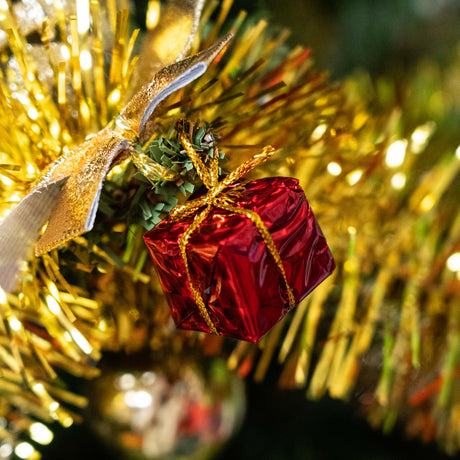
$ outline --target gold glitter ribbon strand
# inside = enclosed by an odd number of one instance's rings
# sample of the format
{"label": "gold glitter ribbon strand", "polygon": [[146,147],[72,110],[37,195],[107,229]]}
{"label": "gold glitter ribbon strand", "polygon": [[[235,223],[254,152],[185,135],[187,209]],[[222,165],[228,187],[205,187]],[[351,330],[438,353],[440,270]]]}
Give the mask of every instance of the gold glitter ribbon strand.
{"label": "gold glitter ribbon strand", "polygon": [[[256,227],[264,242],[269,253],[272,257],[286,287],[289,301],[289,310],[295,306],[295,299],[288,282],[283,264],[277,248],[265,224],[257,213],[251,210],[236,207],[232,205],[232,198],[225,189],[236,182],[252,169],[275,154],[275,149],[270,146],[266,146],[263,151],[241,165],[219,182],[218,177],[218,154],[214,154],[209,167],[204,164],[184,132],[182,121],[175,126],[179,133],[179,137],[200,178],[209,191],[203,196],[174,207],[171,211],[169,217],[174,221],[179,221],[195,213],[195,219],[180,238],[179,245],[186,272],[189,285],[201,315],[212,333],[219,334],[210,316],[201,293],[194,284],[187,255],[187,246],[190,239],[214,207],[227,211],[243,215],[250,219]],[[197,213],[204,205],[205,209]]]}

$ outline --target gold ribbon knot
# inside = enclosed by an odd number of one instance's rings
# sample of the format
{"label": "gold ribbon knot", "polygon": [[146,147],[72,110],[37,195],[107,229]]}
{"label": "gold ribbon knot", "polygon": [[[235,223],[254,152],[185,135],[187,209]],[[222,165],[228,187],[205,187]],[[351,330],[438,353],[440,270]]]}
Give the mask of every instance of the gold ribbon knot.
{"label": "gold ribbon knot", "polygon": [[201,180],[208,190],[206,194],[199,198],[188,201],[173,208],[169,214],[170,220],[179,221],[191,215],[195,215],[193,222],[182,235],[179,242],[181,254],[186,270],[189,285],[201,315],[212,333],[219,334],[208,312],[202,296],[198,289],[194,286],[188,261],[187,246],[192,235],[197,230],[213,208],[217,208],[246,216],[253,222],[263,239],[268,251],[273,258],[287,290],[290,310],[295,306],[295,300],[291,289],[288,283],[284,267],[278,250],[266,226],[258,214],[252,210],[240,208],[232,205],[231,191],[224,190],[240,179],[253,168],[267,160],[275,154],[275,149],[271,146],[266,146],[261,152],[242,164],[219,182],[218,177],[218,156],[216,148],[209,167],[205,165],[192,145],[184,131],[183,122],[179,122],[176,126],[180,140],[187,154],[191,160]]}

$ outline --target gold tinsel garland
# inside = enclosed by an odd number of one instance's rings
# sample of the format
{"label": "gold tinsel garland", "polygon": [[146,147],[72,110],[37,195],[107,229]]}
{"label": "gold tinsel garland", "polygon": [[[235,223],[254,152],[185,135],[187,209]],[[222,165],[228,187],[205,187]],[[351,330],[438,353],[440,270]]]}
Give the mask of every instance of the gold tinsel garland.
{"label": "gold tinsel garland", "polygon": [[[201,79],[167,99],[161,118],[155,119],[157,135],[172,136],[173,121],[180,117],[207,121],[220,138],[219,143],[235,164],[267,143],[280,147],[279,158],[258,173],[298,176],[339,264],[335,276],[322,285],[257,345],[239,342],[229,357],[229,366],[245,376],[254,368],[254,378],[261,382],[273,357],[284,364],[281,386],[308,387],[308,396],[318,398],[327,392],[334,397],[349,399],[363,381],[371,388],[360,400],[372,423],[390,430],[400,415],[410,431],[426,439],[439,438],[454,452],[460,443],[460,391],[456,380],[460,334],[459,301],[460,214],[455,203],[445,199],[460,167],[460,151],[450,144],[435,156],[428,145],[436,125],[429,120],[418,120],[416,126],[404,125],[404,113],[397,108],[380,114],[371,113],[353,81],[339,88],[313,69],[309,51],[299,47],[289,50],[285,44],[287,31],[274,37],[264,20],[252,25],[245,22],[245,13],[240,13],[229,27],[236,35],[227,53],[212,65]],[[154,350],[174,341],[176,347],[190,340],[215,350],[223,346],[221,338],[173,332],[164,300],[145,260],[141,228],[109,220],[98,244],[92,244],[91,235],[75,238],[66,248],[32,260],[23,272],[19,289],[12,294],[0,293],[1,413],[11,424],[0,436],[14,445],[18,432],[30,429],[36,417],[46,422],[58,420],[66,427],[80,418],[68,406],[83,406],[86,401],[63,388],[56,369],[91,379],[99,374],[94,364],[103,350],[140,349],[147,341]],[[47,19],[21,21],[20,9],[3,2],[0,17],[4,34],[0,88],[0,192],[3,216],[20,200],[49,163],[106,125],[119,111],[132,86],[137,64],[132,57],[138,31],[129,34],[127,10],[116,9],[114,2],[89,2],[88,29],[80,12],[72,17],[72,4],[55,4]],[[232,2],[225,0],[218,9],[214,1],[205,5],[199,29],[208,33],[192,45],[194,51],[208,47],[219,36]],[[126,180],[126,162],[112,168],[111,179]],[[150,11],[153,24],[174,28],[174,19],[166,23],[152,13],[159,2],[152,1]],[[27,43],[28,26],[41,32],[41,44]],[[140,61],[148,61],[152,48],[144,45]],[[216,7],[218,17],[214,25],[208,21]],[[434,160],[427,167],[422,160],[428,153]],[[106,50],[111,50],[112,60],[107,62]],[[38,59],[37,49],[48,57]]]}

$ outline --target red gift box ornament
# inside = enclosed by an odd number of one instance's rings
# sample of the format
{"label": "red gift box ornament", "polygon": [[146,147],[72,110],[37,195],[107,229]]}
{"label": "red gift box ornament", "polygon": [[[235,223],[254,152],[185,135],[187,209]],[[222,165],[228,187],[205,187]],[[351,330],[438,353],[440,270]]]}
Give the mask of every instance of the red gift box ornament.
{"label": "red gift box ornament", "polygon": [[237,183],[246,173],[272,156],[276,152],[270,145],[218,182],[218,155],[213,155],[209,168],[203,163],[183,131],[179,129],[180,139],[199,176],[208,190],[203,196],[176,206],[170,213],[168,218],[145,235],[144,239],[156,268],[174,320],[178,328],[204,331],[254,342],[258,341],[282,318],[334,270],[335,264],[325,239],[297,180],[290,178],[270,178],[252,181],[243,185]]}

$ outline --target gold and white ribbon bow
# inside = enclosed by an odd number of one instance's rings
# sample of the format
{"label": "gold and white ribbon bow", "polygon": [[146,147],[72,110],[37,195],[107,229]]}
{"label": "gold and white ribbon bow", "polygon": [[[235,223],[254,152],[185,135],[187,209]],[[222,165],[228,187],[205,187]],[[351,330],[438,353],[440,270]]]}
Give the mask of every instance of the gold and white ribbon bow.
{"label": "gold and white ribbon bow", "polygon": [[[94,224],[103,182],[110,168],[133,144],[146,127],[147,122],[160,102],[172,93],[188,84],[203,74],[209,64],[233,37],[229,34],[220,39],[211,47],[195,55],[163,67],[153,77],[149,83],[138,90],[114,121],[108,126],[69,153],[59,158],[50,165],[36,185],[12,210],[0,225],[0,286],[4,291],[9,292],[14,289],[21,262],[27,258],[30,250],[36,243],[35,252],[37,256],[46,253],[78,235],[90,231]],[[190,15],[188,35],[192,36],[195,32],[203,1],[189,1],[183,4],[184,16]],[[169,8],[180,8],[180,2],[172,2]],[[190,38],[181,46],[187,48],[190,44]],[[41,230],[47,222],[47,227],[40,237]]]}

